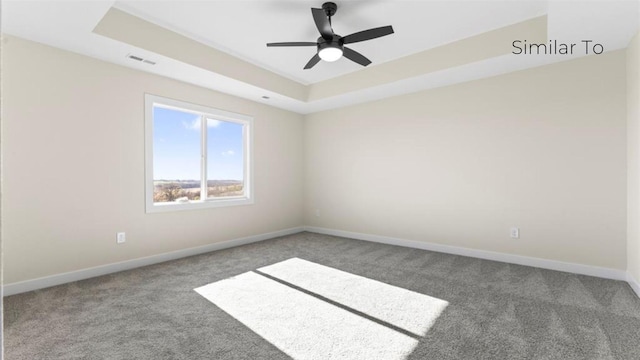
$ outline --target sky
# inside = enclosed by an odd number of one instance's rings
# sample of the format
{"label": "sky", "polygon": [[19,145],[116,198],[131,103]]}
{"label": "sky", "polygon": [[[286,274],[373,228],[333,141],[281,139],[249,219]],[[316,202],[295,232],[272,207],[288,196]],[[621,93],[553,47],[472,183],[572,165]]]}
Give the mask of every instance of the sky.
{"label": "sky", "polygon": [[[153,164],[154,180],[200,180],[200,133],[201,129],[199,116],[186,112],[158,107],[154,107],[153,142]],[[234,123],[209,119],[207,123],[207,135],[208,139],[207,152],[207,170],[208,180],[243,180],[243,154],[242,137],[243,125]]]}

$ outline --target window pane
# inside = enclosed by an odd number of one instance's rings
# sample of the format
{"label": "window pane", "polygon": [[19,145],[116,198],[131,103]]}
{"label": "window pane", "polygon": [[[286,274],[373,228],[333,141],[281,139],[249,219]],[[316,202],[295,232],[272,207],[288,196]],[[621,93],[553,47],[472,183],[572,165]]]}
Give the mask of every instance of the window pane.
{"label": "window pane", "polygon": [[207,177],[208,197],[219,197],[240,196],[244,196],[244,168],[243,125],[236,123],[223,121],[212,119],[207,119]]}
{"label": "window pane", "polygon": [[193,200],[200,200],[201,172],[201,139],[200,116],[186,112],[158,107],[153,108],[153,166],[154,194],[153,199],[154,203]]}

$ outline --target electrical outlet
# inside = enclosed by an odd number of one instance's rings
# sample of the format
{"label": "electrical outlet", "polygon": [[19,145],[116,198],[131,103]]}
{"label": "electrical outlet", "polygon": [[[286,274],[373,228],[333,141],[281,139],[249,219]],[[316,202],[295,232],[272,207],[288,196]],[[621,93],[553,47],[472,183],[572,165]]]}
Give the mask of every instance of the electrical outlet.
{"label": "electrical outlet", "polygon": [[116,236],[116,240],[117,244],[121,244],[126,242],[126,237],[124,232],[118,232]]}
{"label": "electrical outlet", "polygon": [[519,236],[519,228],[515,227],[512,227],[510,230],[510,234],[511,238],[517,239],[521,236]]}
{"label": "electrical outlet", "polygon": [[321,216],[320,213],[320,209],[315,209],[315,215],[316,217],[320,217]]}

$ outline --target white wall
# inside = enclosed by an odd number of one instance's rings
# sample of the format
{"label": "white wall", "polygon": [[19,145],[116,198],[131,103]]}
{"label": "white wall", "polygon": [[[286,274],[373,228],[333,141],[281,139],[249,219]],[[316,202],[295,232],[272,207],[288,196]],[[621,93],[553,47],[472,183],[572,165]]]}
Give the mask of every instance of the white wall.
{"label": "white wall", "polygon": [[628,227],[628,240],[627,255],[628,269],[629,273],[638,284],[640,284],[640,33],[634,37],[627,50],[627,104],[628,138],[628,156],[627,160],[628,170],[628,181],[627,185],[628,197],[627,209]]}
{"label": "white wall", "polygon": [[[625,51],[603,54],[453,86],[310,115],[305,119],[305,225],[478,249],[622,270],[626,269],[626,166]],[[510,226],[521,227],[521,239],[509,239]]]}
{"label": "white wall", "polygon": [[[3,222],[4,280],[6,285],[16,282],[248,236],[302,226],[302,144],[303,122],[300,115],[161,77],[129,69],[13,37],[6,37],[2,46],[3,121],[2,125],[3,179]],[[144,96],[145,92],[254,116],[255,205],[181,212],[146,214],[144,194]],[[118,230],[127,232],[127,244],[116,246],[115,235]]]}

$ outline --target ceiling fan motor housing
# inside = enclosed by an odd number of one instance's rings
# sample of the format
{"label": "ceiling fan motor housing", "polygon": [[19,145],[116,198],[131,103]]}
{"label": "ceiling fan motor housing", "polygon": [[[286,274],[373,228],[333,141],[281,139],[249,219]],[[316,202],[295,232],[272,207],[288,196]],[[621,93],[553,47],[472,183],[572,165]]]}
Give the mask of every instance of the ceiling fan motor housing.
{"label": "ceiling fan motor housing", "polygon": [[343,46],[344,44],[341,36],[337,35],[334,34],[332,39],[330,40],[324,39],[323,37],[319,37],[317,41],[318,52],[319,51],[325,48],[331,47],[336,48],[340,48],[338,49],[343,50]]}

